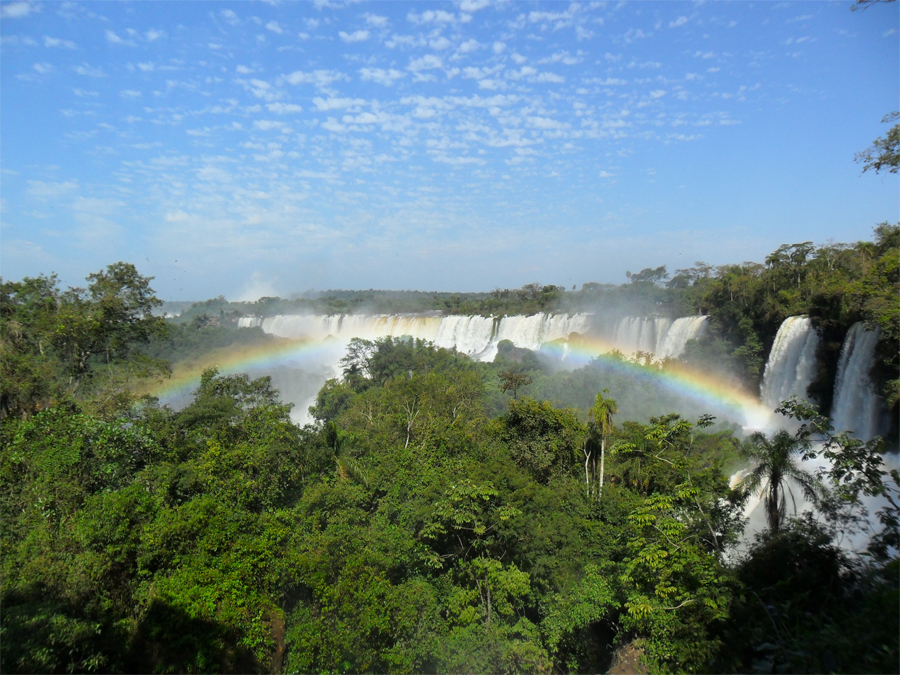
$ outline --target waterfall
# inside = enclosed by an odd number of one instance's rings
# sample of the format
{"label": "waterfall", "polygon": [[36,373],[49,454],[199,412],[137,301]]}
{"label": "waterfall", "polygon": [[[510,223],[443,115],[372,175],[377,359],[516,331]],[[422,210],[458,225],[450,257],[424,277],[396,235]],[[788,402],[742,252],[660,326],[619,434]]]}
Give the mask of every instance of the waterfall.
{"label": "waterfall", "polygon": [[672,324],[670,319],[659,317],[644,318],[640,317],[623,317],[616,326],[614,342],[620,351],[633,354],[639,351],[658,355],[664,340]]}
{"label": "waterfall", "polygon": [[438,316],[397,314],[393,315],[279,315],[262,319],[244,318],[239,320],[239,327],[261,326],[264,331],[280,337],[295,339],[305,338],[320,341],[330,337],[345,343],[354,338],[373,340],[383,336],[408,336],[433,342],[438,347],[455,349],[481,361],[492,361],[497,354],[499,342],[505,339],[513,342],[516,346],[536,350],[543,344],[560,339],[567,339],[572,332],[585,333],[588,329],[588,315],[578,314],[572,316],[540,314],[528,316],[507,316],[497,320],[491,317],[454,315]]}
{"label": "waterfall", "polygon": [[[239,327],[260,326],[266,332],[284,338],[322,340],[329,337],[345,343],[354,337],[372,340],[382,336],[409,336],[430,341],[439,347],[452,348],[482,361],[491,361],[497,355],[499,341],[510,340],[517,347],[538,350],[544,344],[560,339],[567,340],[572,333],[587,335],[597,333],[593,315],[581,313],[572,315],[556,314],[515,315],[500,318],[454,315],[447,316],[402,314],[390,315],[281,315],[263,318],[244,317],[239,320]],[[673,320],[662,317],[623,317],[604,332],[617,349],[629,355],[640,351],[653,354],[658,358],[679,356],[683,353],[687,341],[701,336],[707,325],[707,316],[693,316]]]}
{"label": "waterfall", "polygon": [[676,319],[666,333],[660,347],[656,350],[656,355],[661,358],[676,358],[683,353],[689,340],[700,338],[706,330],[708,316],[694,316]]}
{"label": "waterfall", "polygon": [[875,352],[880,332],[877,328],[868,331],[863,323],[857,323],[852,326],[845,339],[840,356],[832,406],[832,422],[837,431],[851,431],[860,440],[869,440],[885,431],[887,414],[881,399],[875,391],[869,376],[874,360]]}
{"label": "waterfall", "polygon": [[793,396],[804,399],[808,398],[806,392],[816,373],[816,352],[819,342],[819,335],[812,326],[809,318],[804,316],[794,316],[786,319],[780,326],[766,364],[760,395],[762,404],[773,411],[781,402]]}
{"label": "waterfall", "polygon": [[616,323],[611,336],[615,348],[626,354],[634,354],[640,351],[652,354],[659,359],[667,357],[678,357],[683,353],[687,342],[702,336],[707,326],[707,316],[691,316],[672,320],[662,317],[623,317]]}

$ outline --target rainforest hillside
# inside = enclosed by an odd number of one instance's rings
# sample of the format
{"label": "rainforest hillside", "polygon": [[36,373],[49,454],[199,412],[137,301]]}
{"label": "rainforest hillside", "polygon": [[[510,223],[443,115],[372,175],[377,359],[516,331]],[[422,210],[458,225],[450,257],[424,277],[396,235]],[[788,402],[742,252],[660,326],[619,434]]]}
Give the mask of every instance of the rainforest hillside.
{"label": "rainforest hillside", "polygon": [[[625,657],[651,672],[896,672],[898,661],[898,474],[881,464],[881,439],[865,442],[834,432],[827,419],[795,401],[783,408],[785,425],[745,437],[699,411],[688,417],[662,411],[638,420],[618,412],[628,399],[657,396],[612,369],[595,368],[572,403],[532,353],[506,344],[493,364],[479,364],[451,350],[403,337],[354,342],[344,358],[341,377],[326,383],[313,406],[314,424],[298,427],[270,381],[206,370],[189,404],[177,411],[134,393],[136,384],[168,374],[167,348],[196,356],[209,346],[272,340],[258,330],[226,330],[214,313],[175,328],[154,314],[161,303],[135,267],[119,262],[89,277],[86,289],[60,290],[54,276],[2,283],[2,406],[0,410],[1,670],[14,672],[603,672]],[[826,275],[826,248],[789,248],[759,268],[747,265],[686,281],[683,288],[640,278],[613,293],[689,298],[717,320],[715,339],[695,346],[694,358],[750,359],[749,334],[767,335],[783,316],[806,311],[825,329],[864,319],[896,332],[897,227],[879,227],[875,242],[833,248],[834,277]],[[760,498],[765,524],[757,536],[743,539],[746,505]],[[815,514],[794,518],[791,492],[813,505]],[[747,467],[743,482],[729,482],[736,465]]]}

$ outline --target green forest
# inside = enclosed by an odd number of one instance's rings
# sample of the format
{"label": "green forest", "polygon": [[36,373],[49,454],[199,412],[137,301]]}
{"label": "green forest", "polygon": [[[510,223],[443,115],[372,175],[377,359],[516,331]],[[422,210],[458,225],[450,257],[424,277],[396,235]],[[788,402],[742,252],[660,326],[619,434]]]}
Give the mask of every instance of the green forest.
{"label": "green forest", "polygon": [[[178,319],[164,320],[150,280],[126,262],[88,276],[86,288],[61,289],[55,275],[0,282],[0,528],[0,672],[297,673],[828,672],[895,673],[900,665],[900,472],[884,470],[880,457],[895,446],[900,378],[900,225],[881,224],[870,241],[816,246],[809,242],[781,246],[762,263],[641,270],[620,287],[586,283],[579,291],[538,284],[484,294],[324,293],[318,297],[228,304],[223,298],[195,304]],[[598,362],[574,371],[554,372],[533,353],[504,342],[494,363],[476,363],[462,354],[409,338],[354,339],[341,362],[343,375],[324,384],[311,411],[315,423],[298,427],[271,380],[206,369],[189,404],[177,410],[138,392],[142,383],[164,379],[181,364],[211,350],[273,340],[259,329],[236,329],[237,316],[309,311],[430,311],[495,314],[589,311],[600,306],[676,316],[707,313],[712,327],[676,364],[632,359],[649,377],[631,380]],[[820,371],[809,392],[814,405],[793,399],[782,403],[783,429],[746,435],[654,386],[652,373],[671,367],[708,368],[756,388],[780,321],[799,313],[809,316],[820,333]],[[832,429],[827,416],[843,336],[859,320],[881,332],[873,378],[896,420],[891,437],[864,442]],[[744,507],[759,498],[766,524],[758,536],[744,537]],[[815,514],[795,516],[793,504],[802,497],[815,506]],[[841,544],[866,532],[862,551]],[[744,480],[732,486],[728,476],[744,466]]]}

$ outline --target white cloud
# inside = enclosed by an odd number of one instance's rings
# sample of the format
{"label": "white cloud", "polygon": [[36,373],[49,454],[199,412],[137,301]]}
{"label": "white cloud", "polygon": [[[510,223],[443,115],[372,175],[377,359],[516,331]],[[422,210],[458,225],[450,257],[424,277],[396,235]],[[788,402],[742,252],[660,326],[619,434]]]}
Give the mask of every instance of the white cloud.
{"label": "white cloud", "polygon": [[43,39],[45,47],[52,48],[59,47],[71,49],[76,49],[77,47],[76,43],[72,41],[56,38],[52,38],[45,35]]}
{"label": "white cloud", "polygon": [[242,65],[238,65],[236,68],[236,72],[239,74],[251,74],[256,71],[251,68]]}
{"label": "white cloud", "polygon": [[455,23],[457,19],[456,15],[442,10],[428,10],[420,14],[411,11],[407,16],[409,21],[416,24],[433,23]]}
{"label": "white cloud", "polygon": [[364,112],[357,115],[344,115],[341,120],[346,124],[363,124],[367,125],[376,124],[385,124],[391,121],[391,117],[388,113],[382,112],[375,113],[369,112]]}
{"label": "white cloud", "polygon": [[468,54],[473,52],[480,48],[480,45],[477,40],[473,39],[469,39],[458,46],[457,52],[461,54]]}
{"label": "white cloud", "polygon": [[118,94],[124,98],[138,98],[142,95],[140,91],[132,90],[123,90]]}
{"label": "white cloud", "polygon": [[39,8],[35,4],[28,2],[13,2],[0,5],[0,16],[7,18],[21,18],[27,16],[33,12],[39,11]]}
{"label": "white cloud", "polygon": [[420,47],[425,46],[427,42],[424,37],[420,36],[416,37],[412,36],[394,35],[389,39],[384,42],[384,45],[392,50],[398,46],[411,47]]}
{"label": "white cloud", "polygon": [[567,128],[569,125],[560,122],[550,118],[539,116],[530,116],[526,118],[528,125],[536,129],[545,130],[555,130]]}
{"label": "white cloud", "polygon": [[390,86],[397,80],[405,76],[405,73],[394,69],[364,68],[359,70],[361,79],[365,81],[371,81],[386,86]]}
{"label": "white cloud", "polygon": [[153,62],[137,63],[137,68],[143,72],[153,72],[155,69],[155,65]]}
{"label": "white cloud", "polygon": [[283,133],[290,133],[291,129],[282,122],[274,120],[258,120],[253,123],[254,128],[264,131],[278,130]]}
{"label": "white cloud", "polygon": [[324,70],[316,70],[311,72],[299,71],[295,71],[279,79],[279,81],[283,81],[293,85],[302,84],[312,84],[319,88],[324,88],[336,81],[342,80],[347,78],[344,74],[336,71]]}
{"label": "white cloud", "polygon": [[493,67],[487,67],[483,68],[479,67],[466,67],[462,70],[464,79],[482,79],[495,74],[503,69],[503,65],[498,65]]}
{"label": "white cloud", "polygon": [[156,30],[151,28],[144,33],[145,40],[149,42],[153,42],[160,38],[165,36],[165,32]]}
{"label": "white cloud", "polygon": [[32,67],[33,70],[40,74],[48,74],[55,71],[55,69],[53,65],[49,63],[34,63]]}
{"label": "white cloud", "polygon": [[625,34],[623,38],[626,43],[631,43],[636,41],[640,39],[644,39],[650,37],[650,34],[646,33],[640,29],[629,29]]}
{"label": "white cloud", "polygon": [[339,123],[335,118],[330,117],[320,126],[324,129],[336,133],[344,133],[347,131],[347,127]]}
{"label": "white cloud", "polygon": [[302,106],[295,104],[288,104],[277,102],[279,103],[270,103],[266,106],[269,111],[278,114],[289,114],[302,112],[303,110]]}
{"label": "white cloud", "polygon": [[366,30],[357,30],[352,33],[348,33],[343,31],[339,31],[339,38],[346,43],[353,43],[365,41],[369,38],[370,33]]}
{"label": "white cloud", "polygon": [[529,81],[540,83],[563,83],[565,80],[565,78],[557,74],[548,72],[542,72],[537,76]]}
{"label": "white cloud", "polygon": [[107,41],[113,44],[125,45],[130,46],[135,46],[134,41],[130,40],[126,40],[117,35],[114,31],[110,30],[106,30],[105,34]]}
{"label": "white cloud", "polygon": [[387,17],[385,17],[367,13],[365,14],[366,22],[368,25],[380,28],[388,26],[388,21]]}
{"label": "white cloud", "polygon": [[366,100],[356,98],[338,98],[332,97],[327,99],[323,99],[319,97],[314,97],[313,101],[318,111],[328,111],[338,109],[342,109],[364,105]]}
{"label": "white cloud", "polygon": [[460,5],[460,9],[465,12],[475,12],[487,7],[490,5],[490,0],[461,0]]}
{"label": "white cloud", "polygon": [[555,63],[562,63],[565,65],[575,65],[582,62],[583,58],[579,56],[572,56],[566,51],[561,52],[557,52],[548,57],[538,60],[538,64]]}
{"label": "white cloud", "polygon": [[440,51],[448,48],[451,46],[451,42],[447,38],[440,36],[439,38],[433,39],[429,41],[429,46],[433,49]]}
{"label": "white cloud", "polygon": [[414,72],[418,72],[424,70],[433,69],[442,67],[443,63],[441,58],[432,54],[427,54],[422,57],[411,61],[407,69]]}
{"label": "white cloud", "polygon": [[506,43],[499,41],[494,41],[492,48],[494,53],[499,55],[504,52],[506,48]]}
{"label": "white cloud", "polygon": [[222,10],[220,13],[224,20],[231,25],[237,25],[241,22],[238,16],[233,10],[228,9],[226,10]]}
{"label": "white cloud", "polygon": [[679,16],[678,18],[670,22],[669,25],[670,28],[679,27],[684,25],[689,22],[687,16]]}
{"label": "white cloud", "polygon": [[75,67],[72,69],[78,74],[93,77],[105,77],[106,75],[104,71],[99,67],[95,68],[84,62],[83,64]]}
{"label": "white cloud", "polygon": [[590,84],[595,84],[603,86],[615,86],[627,84],[627,80],[616,78],[607,78],[603,79],[599,78],[587,78],[583,82]]}
{"label": "white cloud", "polygon": [[62,196],[70,193],[79,187],[78,181],[67,181],[59,183],[46,182],[33,180],[28,180],[28,193],[33,196],[41,198],[52,198]]}
{"label": "white cloud", "polygon": [[571,10],[564,12],[532,11],[528,14],[528,19],[531,23],[552,22],[568,22],[573,16],[573,11]]}
{"label": "white cloud", "polygon": [[277,34],[283,34],[283,30],[277,21],[272,20],[265,24],[266,29],[273,32]]}

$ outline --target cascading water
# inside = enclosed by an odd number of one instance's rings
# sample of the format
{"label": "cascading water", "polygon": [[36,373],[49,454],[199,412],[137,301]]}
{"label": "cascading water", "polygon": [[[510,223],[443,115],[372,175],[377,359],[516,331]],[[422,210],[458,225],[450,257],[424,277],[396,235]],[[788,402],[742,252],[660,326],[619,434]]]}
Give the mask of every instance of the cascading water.
{"label": "cascading water", "polygon": [[793,396],[806,399],[807,395],[806,391],[816,375],[816,352],[819,342],[819,337],[809,318],[804,316],[794,316],[786,319],[779,328],[766,364],[760,393],[761,403],[772,411],[779,406],[781,402]]}
{"label": "cascading water", "polygon": [[477,316],[367,315],[281,315],[262,319],[242,318],[239,322],[240,327],[260,326],[265,332],[281,337],[296,339],[303,338],[322,340],[330,336],[340,342],[348,342],[353,338],[373,339],[383,336],[408,336],[433,342],[437,347],[452,348],[483,361],[491,361],[497,354],[499,341],[510,340],[518,347],[538,350],[544,343],[567,338],[572,332],[584,333],[588,330],[587,315],[577,314],[572,316],[538,314],[529,316],[510,316],[499,319]]}
{"label": "cascading water", "polygon": [[832,406],[832,423],[837,431],[850,431],[860,440],[869,440],[882,433],[886,430],[887,414],[881,399],[877,394],[869,377],[869,373],[874,363],[875,351],[880,333],[878,329],[868,331],[863,323],[856,323],[851,328],[844,341],[839,362]]}
{"label": "cascading water", "polygon": [[672,325],[672,321],[666,318],[658,317],[645,318],[637,317],[623,317],[616,327],[614,341],[618,349],[626,353],[635,353],[639,351],[654,354],[659,354],[664,340]]}
{"label": "cascading water", "polygon": [[[409,336],[430,341],[439,347],[452,348],[483,361],[491,361],[496,355],[499,341],[509,340],[518,347],[536,350],[546,343],[567,338],[573,333],[592,335],[591,314],[561,315],[537,314],[529,316],[508,316],[498,319],[480,316],[376,315],[282,315],[263,318],[246,317],[239,320],[239,327],[260,326],[264,331],[284,338],[322,340],[330,336],[340,342],[347,342],[352,338],[374,339],[383,336]],[[615,324],[611,341],[617,349],[629,354],[640,351],[652,354],[658,358],[680,356],[688,341],[702,336],[707,324],[707,316],[693,316],[672,320],[661,317],[624,317]]]}
{"label": "cascading water", "polygon": [[676,319],[666,333],[665,338],[655,353],[659,358],[676,358],[684,352],[688,341],[702,337],[707,328],[708,316],[694,316]]}

